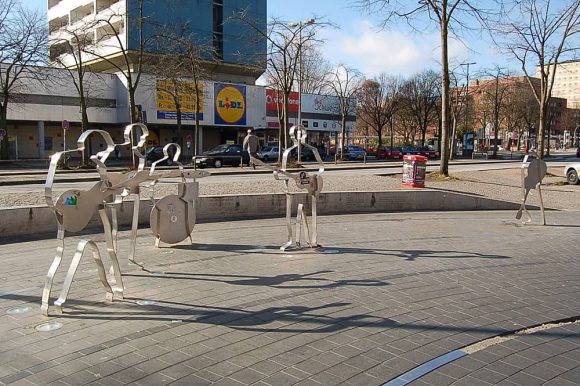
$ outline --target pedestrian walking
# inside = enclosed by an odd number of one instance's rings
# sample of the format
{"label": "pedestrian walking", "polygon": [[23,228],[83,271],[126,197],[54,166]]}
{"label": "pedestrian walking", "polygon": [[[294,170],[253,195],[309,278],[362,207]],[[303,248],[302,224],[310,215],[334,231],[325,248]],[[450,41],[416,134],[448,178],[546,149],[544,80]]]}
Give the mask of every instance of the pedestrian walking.
{"label": "pedestrian walking", "polygon": [[253,160],[257,155],[258,150],[259,146],[259,142],[258,137],[254,135],[252,127],[247,130],[247,134],[244,139],[243,144],[243,149],[248,151],[250,155],[250,161],[251,165],[255,170],[255,165]]}

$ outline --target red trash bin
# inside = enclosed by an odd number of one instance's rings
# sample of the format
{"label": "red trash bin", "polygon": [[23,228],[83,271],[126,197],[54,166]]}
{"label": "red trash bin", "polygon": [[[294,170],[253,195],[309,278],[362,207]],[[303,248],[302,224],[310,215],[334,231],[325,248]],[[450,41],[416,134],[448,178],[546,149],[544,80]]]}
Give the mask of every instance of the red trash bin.
{"label": "red trash bin", "polygon": [[425,178],[427,162],[427,157],[422,156],[418,155],[405,155],[403,158],[403,169],[402,186],[413,187],[425,187]]}

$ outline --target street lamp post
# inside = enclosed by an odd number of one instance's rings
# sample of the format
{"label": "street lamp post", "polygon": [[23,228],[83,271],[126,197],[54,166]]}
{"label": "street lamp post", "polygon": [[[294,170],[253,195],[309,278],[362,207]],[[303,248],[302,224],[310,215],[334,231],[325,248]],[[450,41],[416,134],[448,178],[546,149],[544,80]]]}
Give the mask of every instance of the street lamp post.
{"label": "street lamp post", "polygon": [[[310,18],[303,21],[296,22],[287,24],[289,28],[294,28],[298,27],[299,36],[298,51],[298,64],[299,68],[298,73],[298,89],[299,87],[298,96],[298,125],[302,127],[301,114],[301,105],[302,83],[302,44],[303,46],[302,37],[302,31],[305,26],[309,26],[315,23],[315,18]],[[301,161],[301,150],[299,145],[297,151],[297,160],[299,164]]]}

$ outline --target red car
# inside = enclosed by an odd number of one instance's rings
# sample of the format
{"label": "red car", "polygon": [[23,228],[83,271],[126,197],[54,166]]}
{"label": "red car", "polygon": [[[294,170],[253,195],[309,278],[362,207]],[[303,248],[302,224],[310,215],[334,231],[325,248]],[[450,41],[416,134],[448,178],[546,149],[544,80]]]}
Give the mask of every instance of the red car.
{"label": "red car", "polygon": [[419,147],[420,154],[428,158],[435,158],[439,157],[439,152],[437,152],[427,147],[421,147],[420,149]]}
{"label": "red car", "polygon": [[402,158],[402,154],[399,148],[395,147],[387,146],[383,146],[378,149],[377,150],[376,155],[377,159],[400,159]]}

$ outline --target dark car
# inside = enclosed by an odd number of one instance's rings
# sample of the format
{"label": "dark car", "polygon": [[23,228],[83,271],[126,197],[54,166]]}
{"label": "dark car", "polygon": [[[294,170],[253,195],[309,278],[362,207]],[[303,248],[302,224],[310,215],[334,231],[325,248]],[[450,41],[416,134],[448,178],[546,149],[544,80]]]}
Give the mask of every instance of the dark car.
{"label": "dark car", "polygon": [[420,155],[422,155],[428,158],[435,158],[439,157],[439,153],[432,149],[433,148],[425,147],[419,147]]}
{"label": "dark car", "polygon": [[404,155],[421,155],[421,152],[419,148],[418,147],[408,146],[404,146],[402,147],[401,148],[401,153]]}
{"label": "dark car", "polygon": [[391,146],[382,146],[377,150],[376,155],[377,159],[399,159],[403,156],[399,148]]}
{"label": "dark car", "polygon": [[248,152],[243,149],[242,145],[234,145],[222,144],[208,151],[202,153],[202,156],[196,160],[196,164],[201,167],[212,166],[219,168],[225,165],[236,166],[240,166],[240,160],[244,165],[249,165],[250,159]]}
{"label": "dark car", "polygon": [[366,154],[365,150],[362,147],[353,145],[348,145],[344,147],[343,159],[354,160],[362,160],[365,158]]}
{"label": "dark car", "polygon": [[[301,161],[315,161],[316,159],[314,153],[311,148],[303,147],[301,149]],[[289,157],[290,159],[295,160],[297,159],[297,148],[295,148],[291,150]]]}
{"label": "dark car", "polygon": [[[145,155],[146,163],[149,164],[161,159],[164,157],[163,146],[156,146],[146,149]],[[173,159],[174,151],[173,147],[168,149],[169,158],[160,164],[170,165],[169,166],[173,165]]]}

